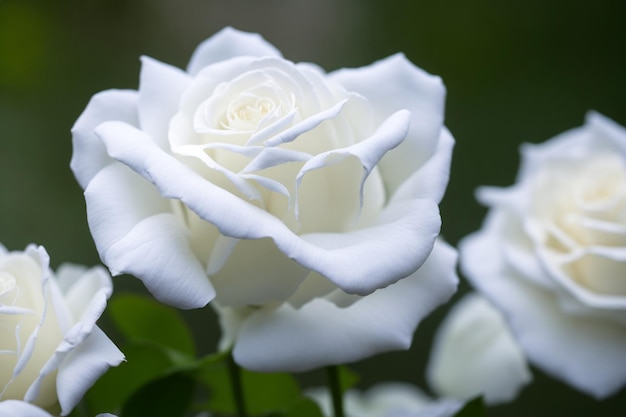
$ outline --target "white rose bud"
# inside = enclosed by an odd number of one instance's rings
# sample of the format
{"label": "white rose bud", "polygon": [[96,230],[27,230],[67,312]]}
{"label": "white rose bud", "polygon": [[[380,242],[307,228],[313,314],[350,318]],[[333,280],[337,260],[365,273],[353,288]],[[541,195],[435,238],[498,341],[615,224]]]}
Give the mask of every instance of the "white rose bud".
{"label": "white rose bud", "polygon": [[[445,90],[439,78],[421,71],[400,54],[360,69],[343,69],[329,74],[312,64],[290,62],[259,36],[227,28],[205,41],[195,51],[186,72],[144,56],[138,91],[111,90],[95,95],[74,126],[72,168],[85,193],[90,230],[102,259],[114,274],[135,274],[159,300],[183,308],[202,307],[214,298],[234,347],[235,360],[245,367],[258,370],[303,370],[318,366],[360,359],[378,352],[409,347],[417,323],[452,294],[456,286],[454,250],[442,243],[432,252],[441,224],[438,205],[447,185],[453,138],[443,124]],[[419,275],[429,255],[433,258],[428,278]],[[383,287],[389,288],[367,302],[361,298]],[[400,288],[390,289],[397,281],[409,281]]]}
{"label": "white rose bud", "polygon": [[479,190],[479,200],[491,208],[482,230],[464,239],[460,245],[463,270],[474,286],[488,297],[504,314],[514,334],[531,362],[548,373],[597,398],[603,398],[616,392],[626,384],[626,174],[626,129],[597,113],[590,113],[584,126],[564,133],[542,144],[522,147],[522,162],[516,185],[505,189],[487,188]]}
{"label": "white rose bud", "polygon": [[8,252],[0,245],[0,404],[7,413],[14,407],[28,407],[15,400],[22,400],[50,410],[56,410],[60,407],[62,415],[67,415],[81,399],[84,394],[109,367],[118,365],[123,359],[122,353],[95,324],[105,307],[112,290],[111,278],[102,267],[89,269],[69,264],[60,267],[56,275],[49,269],[49,258],[44,248],[31,245],[23,252]]}

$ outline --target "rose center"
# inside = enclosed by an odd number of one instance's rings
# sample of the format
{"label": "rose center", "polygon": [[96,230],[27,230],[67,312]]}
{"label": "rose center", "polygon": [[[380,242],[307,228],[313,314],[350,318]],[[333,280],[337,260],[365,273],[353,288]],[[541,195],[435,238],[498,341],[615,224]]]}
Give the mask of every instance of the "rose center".
{"label": "rose center", "polygon": [[241,130],[252,130],[261,122],[263,118],[274,110],[276,106],[273,100],[265,97],[254,97],[244,96],[230,103],[226,115],[220,124],[224,129]]}
{"label": "rose center", "polygon": [[549,209],[544,211],[548,234],[547,244],[549,248],[563,257],[563,267],[571,278],[580,285],[596,293],[608,295],[626,295],[626,281],[623,277],[624,262],[617,259],[611,253],[626,246],[626,224],[624,216],[626,205],[626,167],[620,155],[598,153],[582,163],[578,160],[566,166],[558,165],[554,171],[549,172],[551,180],[546,182],[538,199],[543,201],[537,204]]}

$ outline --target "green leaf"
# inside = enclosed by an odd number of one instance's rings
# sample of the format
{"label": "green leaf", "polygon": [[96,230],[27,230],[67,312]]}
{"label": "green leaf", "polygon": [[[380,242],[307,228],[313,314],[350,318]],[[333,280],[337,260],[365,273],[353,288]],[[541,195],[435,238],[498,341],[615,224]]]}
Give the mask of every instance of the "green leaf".
{"label": "green leaf", "polygon": [[[261,373],[253,372],[242,369],[241,375],[246,406],[250,415],[272,415],[277,412],[282,413],[287,412],[300,397],[300,389],[296,381],[291,375],[283,373]],[[209,400],[201,407],[217,413],[227,414],[235,412],[234,402],[228,365],[228,353],[222,353],[204,358],[196,376],[209,389]]]}
{"label": "green leaf", "polygon": [[113,297],[108,308],[108,312],[123,335],[130,341],[139,341],[155,344],[164,348],[180,362],[195,356],[195,349],[191,332],[177,310],[162,304],[150,298],[133,294],[121,294]]}
{"label": "green leaf", "polygon": [[347,367],[342,365],[343,366],[338,366],[340,382],[342,393],[353,387],[359,382],[360,377],[353,371]]}
{"label": "green leaf", "polygon": [[129,398],[124,405],[120,417],[171,417],[182,416],[189,408],[195,392],[195,382],[193,378],[181,372],[168,375],[160,379],[151,382],[140,389]]}
{"label": "green leaf", "polygon": [[302,397],[293,404],[290,408],[282,417],[324,417],[318,405],[314,401],[306,397]]}
{"label": "green leaf", "polygon": [[228,371],[228,352],[221,352],[216,354],[210,355],[202,358],[200,365],[195,375],[198,380],[209,390],[209,399],[205,404],[201,404],[201,409],[208,409],[215,412],[227,414],[235,412],[234,402],[232,394],[230,377]]}
{"label": "green leaf", "polygon": [[253,414],[259,414],[279,410],[285,410],[289,409],[295,398],[300,397],[300,390],[295,380],[291,375],[283,373],[255,373],[244,370],[242,377],[244,389],[244,397],[249,410]]}
{"label": "green leaf", "polygon": [[486,409],[483,401],[482,396],[480,396],[470,400],[464,405],[462,409],[457,412],[453,417],[486,417]]}
{"label": "green leaf", "polygon": [[173,365],[171,358],[160,349],[150,346],[129,344],[124,347],[123,351],[126,357],[126,361],[117,367],[109,369],[94,385],[88,392],[86,396],[86,403],[92,415],[103,412],[113,412],[120,409],[122,404],[138,389],[153,379],[161,377],[171,369]]}

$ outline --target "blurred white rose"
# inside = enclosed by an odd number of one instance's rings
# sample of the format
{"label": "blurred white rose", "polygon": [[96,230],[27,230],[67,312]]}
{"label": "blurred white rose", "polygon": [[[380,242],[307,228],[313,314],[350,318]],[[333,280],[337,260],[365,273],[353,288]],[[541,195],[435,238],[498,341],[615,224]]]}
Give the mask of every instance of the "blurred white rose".
{"label": "blurred white rose", "polygon": [[[97,267],[90,269],[68,264],[61,266],[55,275],[49,268],[49,258],[44,248],[31,245],[22,252],[9,252],[0,245],[0,404],[7,410],[12,410],[10,400],[23,400],[49,410],[61,410],[62,415],[67,415],[81,399],[84,394],[109,367],[118,365],[123,359],[123,355],[111,341],[95,324],[105,307],[112,290],[111,278],[103,268]],[[28,407],[23,404],[15,407]]]}
{"label": "blurred white rose", "polygon": [[[385,329],[370,325],[366,332],[353,332],[351,342],[342,333],[357,317],[342,318],[332,330],[342,340],[308,338],[310,320],[320,321],[376,290],[415,275],[431,253],[441,226],[438,205],[447,185],[453,138],[443,124],[445,90],[439,78],[427,74],[398,54],[366,67],[326,73],[316,65],[290,62],[260,36],[226,28],[197,47],[186,72],[149,58],[143,58],[138,91],[109,90],[94,96],[74,127],[72,168],[85,193],[90,228],[102,260],[114,274],[129,273],[139,277],[158,299],[182,308],[202,307],[215,297],[226,323],[235,323],[241,335],[236,338],[234,354],[240,365],[259,370],[296,370],[365,357],[384,350],[407,348],[418,321],[455,291],[454,257],[446,247],[433,268],[440,279],[415,278],[411,293],[397,295],[404,304],[416,293],[423,293],[424,304],[397,311],[396,318],[383,320]],[[295,341],[308,347],[306,354],[288,344]],[[287,333],[296,320],[302,328],[296,333]],[[261,328],[275,336],[272,342]],[[259,356],[260,343],[267,352]],[[395,301],[388,299],[380,309]],[[256,324],[246,325],[247,317]]]}
{"label": "blurred white rose", "polygon": [[[363,392],[352,389],[344,393],[343,404],[346,417],[451,417],[462,407],[463,403],[459,401],[450,399],[434,400],[412,385],[398,382],[389,382],[376,385]],[[307,395],[317,402],[325,416],[331,417],[333,413],[331,396],[326,388],[315,388],[307,391]]]}
{"label": "blurred white rose", "polygon": [[486,404],[495,404],[511,401],[516,397],[520,389],[529,382],[532,378],[521,349],[513,338],[500,312],[491,306],[489,302],[479,295],[472,292],[456,303],[437,331],[427,369],[427,378],[430,386],[440,396],[467,400],[482,394]]}
{"label": "blurred white rose", "polygon": [[516,185],[505,189],[487,188],[479,190],[479,200],[491,208],[481,230],[460,243],[463,270],[472,283],[502,311],[529,359],[539,368],[598,398],[613,394],[626,384],[626,188],[626,130],[597,113],[590,113],[584,126],[564,133],[542,144],[522,147],[522,162]]}

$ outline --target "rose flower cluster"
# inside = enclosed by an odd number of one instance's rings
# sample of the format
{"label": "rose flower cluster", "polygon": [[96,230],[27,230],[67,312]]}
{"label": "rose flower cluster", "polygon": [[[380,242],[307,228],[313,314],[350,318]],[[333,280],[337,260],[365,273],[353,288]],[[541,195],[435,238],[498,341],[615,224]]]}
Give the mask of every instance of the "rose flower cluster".
{"label": "rose flower cluster", "polygon": [[[416,67],[401,53],[364,67],[327,72],[312,63],[293,63],[258,35],[225,28],[198,46],[185,70],[143,56],[138,90],[108,90],[94,95],[72,128],[73,150],[70,167],[84,192],[88,224],[100,258],[112,275],[130,274],[140,279],[157,301],[180,309],[213,308],[222,332],[218,349],[231,357],[233,366],[257,372],[297,372],[354,362],[384,352],[409,348],[419,323],[454,294],[457,286],[457,251],[440,237],[441,219],[438,207],[448,183],[454,139],[444,124],[445,89],[441,79]],[[453,308],[436,335],[426,375],[435,399],[408,384],[382,384],[362,393],[352,389],[344,393],[346,416],[453,416],[475,395],[491,405],[511,401],[532,378],[527,362],[599,399],[613,395],[626,384],[626,279],[626,130],[601,115],[591,112],[585,125],[539,145],[524,145],[518,183],[508,188],[480,188],[477,198],[490,209],[482,229],[460,241],[461,270],[476,290]],[[33,244],[20,253],[0,248],[0,416],[67,416],[108,368],[120,365],[125,356],[96,324],[114,289],[107,270],[66,264],[53,273],[45,250]],[[331,416],[341,402],[323,389],[310,389],[305,395],[320,415]],[[188,361],[185,370],[201,363]]]}

